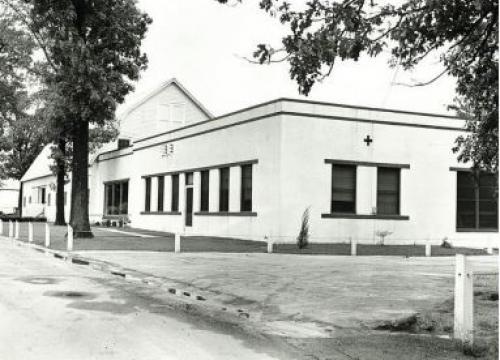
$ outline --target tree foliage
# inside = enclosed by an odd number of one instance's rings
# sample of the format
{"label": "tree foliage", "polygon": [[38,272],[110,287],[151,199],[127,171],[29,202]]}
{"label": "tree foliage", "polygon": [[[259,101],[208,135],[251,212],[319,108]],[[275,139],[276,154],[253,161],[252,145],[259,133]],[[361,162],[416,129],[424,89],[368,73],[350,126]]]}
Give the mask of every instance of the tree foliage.
{"label": "tree foliage", "polygon": [[[336,61],[358,60],[361,55],[376,56],[386,49],[392,54],[391,65],[399,64],[406,70],[414,67],[430,54],[438,53],[445,70],[427,80],[413,86],[421,86],[431,83],[444,74],[452,75],[457,81],[455,107],[460,107],[461,112],[467,114],[469,135],[458,137],[455,151],[460,151],[459,160],[471,161],[472,165],[498,172],[498,0],[405,0],[396,5],[370,0],[345,0],[336,2],[327,0],[309,0],[301,10],[296,10],[289,2],[281,0],[259,0],[260,8],[278,18],[281,23],[288,25],[288,31],[279,46],[259,44],[253,56],[261,63],[287,61],[290,65],[290,77],[297,82],[300,93],[307,95],[315,83],[329,75]],[[224,4],[228,0],[217,0]]]}
{"label": "tree foliage", "polygon": [[140,51],[140,46],[151,19],[137,8],[135,0],[0,0],[6,6],[17,14],[44,55],[47,64],[41,76],[44,88],[49,92],[47,113],[52,122],[57,137],[68,139],[71,144],[72,154],[71,159],[72,177],[71,220],[76,235],[90,231],[88,216],[88,165],[89,143],[93,139],[95,143],[114,136],[113,125],[116,107],[133,88],[132,82],[138,79],[140,71],[147,66],[147,56]]}

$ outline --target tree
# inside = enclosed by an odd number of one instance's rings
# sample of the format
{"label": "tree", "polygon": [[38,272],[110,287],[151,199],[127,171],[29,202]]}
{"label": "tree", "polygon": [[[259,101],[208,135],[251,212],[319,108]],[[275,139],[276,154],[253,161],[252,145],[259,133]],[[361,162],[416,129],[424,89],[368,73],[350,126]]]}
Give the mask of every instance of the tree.
{"label": "tree", "polygon": [[134,0],[63,0],[59,1],[45,0],[2,0],[5,4],[18,13],[45,55],[50,70],[43,75],[43,84],[52,91],[56,98],[65,100],[58,103],[58,109],[64,116],[59,117],[63,124],[61,128],[68,129],[67,135],[72,144],[72,173],[71,224],[75,231],[75,236],[91,236],[88,209],[88,163],[90,126],[103,127],[114,121],[116,107],[133,88],[131,81],[138,80],[139,72],[147,66],[147,56],[140,51],[140,46],[151,20],[147,15],[138,9]]}
{"label": "tree", "polygon": [[[40,151],[44,144],[45,138],[45,125],[36,119],[36,110],[40,102],[37,93],[28,93],[29,82],[36,70],[37,63],[33,61],[32,55],[36,47],[29,34],[26,30],[18,26],[15,14],[9,11],[3,11],[0,15],[0,177],[9,178],[20,180]],[[18,202],[18,212],[22,213],[22,186],[20,186]]]}
{"label": "tree", "polygon": [[[5,177],[20,180],[31,165],[42,149],[45,144],[47,138],[45,130],[45,124],[35,115],[22,114],[17,116],[15,120],[10,122],[3,136],[0,140],[0,173]],[[18,199],[18,209],[19,215],[22,215],[22,186],[21,184]]]}
{"label": "tree", "polygon": [[[300,93],[307,95],[315,83],[330,75],[336,61],[357,60],[364,54],[377,57],[384,49],[390,49],[392,56],[391,65],[400,64],[405,70],[413,68],[431,53],[440,52],[440,60],[444,67],[442,72],[425,81],[412,85],[422,86],[432,83],[445,74],[455,77],[457,82],[456,92],[457,96],[455,107],[460,106],[461,111],[466,113],[468,135],[457,138],[455,150],[460,152],[459,160],[472,162],[473,166],[498,173],[498,0],[483,0],[479,1],[465,0],[442,1],[436,0],[405,0],[399,5],[379,4],[373,0],[346,0],[335,2],[324,0],[310,0],[302,10],[294,10],[291,4],[282,0],[260,0],[260,8],[278,18],[280,22],[289,26],[289,33],[283,37],[281,45],[277,47],[261,43],[253,55],[259,63],[285,61],[290,64],[290,76],[297,82]],[[216,0],[223,4],[228,0]]]}

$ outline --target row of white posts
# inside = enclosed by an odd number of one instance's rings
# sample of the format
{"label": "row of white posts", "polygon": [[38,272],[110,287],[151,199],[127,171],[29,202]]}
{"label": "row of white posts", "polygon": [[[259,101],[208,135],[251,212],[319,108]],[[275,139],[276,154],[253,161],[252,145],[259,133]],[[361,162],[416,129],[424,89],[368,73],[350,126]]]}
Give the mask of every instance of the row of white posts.
{"label": "row of white posts", "polygon": [[[19,240],[20,226],[20,221],[8,221],[8,237],[14,240]],[[67,228],[67,251],[72,251],[73,247],[74,239],[73,229],[68,223]],[[49,223],[45,223],[45,247],[50,247],[51,241],[51,233]],[[32,243],[34,238],[33,222],[28,222],[28,243]],[[0,220],[0,234],[2,234],[4,225],[2,220]]]}

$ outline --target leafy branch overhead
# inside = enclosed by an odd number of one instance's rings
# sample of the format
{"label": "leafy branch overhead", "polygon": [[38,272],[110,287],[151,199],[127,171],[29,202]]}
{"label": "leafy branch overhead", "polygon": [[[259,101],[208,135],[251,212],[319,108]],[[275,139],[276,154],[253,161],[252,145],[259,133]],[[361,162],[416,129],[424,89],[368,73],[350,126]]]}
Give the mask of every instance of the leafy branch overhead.
{"label": "leafy branch overhead", "polygon": [[[406,70],[413,68],[429,55],[438,53],[444,70],[413,86],[427,86],[445,74],[455,77],[457,83],[456,91],[457,97],[456,106],[466,105],[460,108],[471,120],[466,127],[475,134],[458,138],[456,151],[460,151],[460,160],[472,161],[474,165],[498,172],[498,0],[454,0],[450,1],[434,0],[405,0],[398,5],[382,4],[374,0],[346,0],[340,1],[310,0],[298,10],[291,3],[281,0],[260,0],[260,8],[288,26],[288,31],[279,45],[259,44],[253,56],[261,64],[286,60],[290,66],[290,77],[297,82],[300,93],[308,95],[315,83],[330,75],[336,61],[352,60],[357,61],[363,54],[374,57],[386,50],[391,53],[391,65],[399,64]],[[228,0],[216,0],[223,4]]]}

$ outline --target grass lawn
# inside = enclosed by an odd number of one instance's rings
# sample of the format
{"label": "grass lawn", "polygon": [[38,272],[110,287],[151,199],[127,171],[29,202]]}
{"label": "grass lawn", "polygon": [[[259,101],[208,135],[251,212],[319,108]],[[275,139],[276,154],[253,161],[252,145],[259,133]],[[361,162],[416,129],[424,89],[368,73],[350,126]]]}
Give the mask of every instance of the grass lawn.
{"label": "grass lawn", "polygon": [[[425,256],[425,246],[421,245],[379,245],[357,244],[357,254],[361,256],[405,256],[410,257],[421,256]],[[273,250],[275,253],[298,254],[331,255],[350,255],[350,244],[345,243],[329,244],[317,244],[309,244],[305,249],[300,249],[294,244],[275,244]],[[432,256],[453,256],[457,254],[472,255],[485,255],[486,251],[481,249],[461,248],[444,248],[440,246],[432,246]]]}
{"label": "grass lawn", "polygon": [[[474,275],[474,345],[472,349],[464,349],[464,353],[477,358],[492,359],[498,359],[498,338],[499,334],[498,329],[499,322],[498,315],[498,275],[494,276]],[[417,334],[446,335],[453,336],[454,308],[454,299],[450,298],[435,308],[426,311],[394,323],[388,323],[377,327],[377,330],[387,330],[395,332],[407,332]]]}
{"label": "grass lawn", "polygon": [[[166,252],[174,252],[174,235],[170,233],[130,228],[123,228],[91,227],[95,238],[87,239],[74,239],[74,251],[91,250],[155,251]],[[181,241],[181,252],[214,252],[237,253],[267,253],[267,244],[262,241],[255,241],[230,238],[203,236],[182,236]],[[350,244],[345,243],[325,244],[313,243],[302,249],[298,249],[296,244],[274,244],[273,249],[274,253],[295,254],[336,255],[350,255]],[[361,256],[404,256],[408,257],[425,256],[425,247],[421,245],[378,245],[358,244],[357,254]],[[56,250],[66,250],[67,226],[55,226],[51,224],[51,243],[50,248]],[[458,253],[469,255],[482,255],[487,253],[481,249],[457,248],[448,249],[437,246],[432,246],[432,256],[452,256]],[[45,239],[45,223],[33,223],[34,231],[34,243],[43,246]],[[21,223],[20,232],[20,240],[28,242],[28,223]],[[3,232],[4,237],[8,235],[8,225],[4,223]],[[145,235],[142,237],[136,234]]]}

